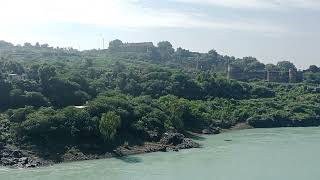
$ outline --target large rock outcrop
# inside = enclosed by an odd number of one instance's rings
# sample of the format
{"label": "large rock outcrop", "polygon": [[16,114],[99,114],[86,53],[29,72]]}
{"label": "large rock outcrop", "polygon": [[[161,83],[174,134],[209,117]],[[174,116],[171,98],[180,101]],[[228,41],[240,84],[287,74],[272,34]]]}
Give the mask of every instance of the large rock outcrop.
{"label": "large rock outcrop", "polygon": [[177,151],[180,149],[198,148],[200,147],[200,144],[192,140],[193,139],[185,138],[186,137],[182,134],[178,133],[165,133],[160,141],[160,143],[166,146],[167,147],[166,149],[167,151],[174,150],[172,151]]}
{"label": "large rock outcrop", "polygon": [[23,168],[34,167],[41,165],[41,161],[39,159],[31,157],[24,152],[23,151],[12,148],[8,148],[4,146],[3,146],[1,147],[0,148],[0,165],[6,166]]}

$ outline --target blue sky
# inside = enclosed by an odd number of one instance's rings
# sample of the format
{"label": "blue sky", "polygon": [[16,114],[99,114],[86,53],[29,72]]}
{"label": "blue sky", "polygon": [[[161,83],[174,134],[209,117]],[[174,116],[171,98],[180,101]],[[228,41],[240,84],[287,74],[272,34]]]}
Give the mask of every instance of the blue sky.
{"label": "blue sky", "polygon": [[51,0],[0,0],[0,39],[15,43],[32,42],[48,43],[53,46],[73,47],[82,49],[102,48],[102,37],[107,42],[117,38],[127,42],[151,41],[155,43],[162,40],[171,41],[175,48],[182,47],[194,51],[206,52],[211,49],[216,49],[220,54],[238,57],[253,56],[266,63],[275,63],[281,60],[289,60],[293,62],[300,68],[305,68],[312,64],[320,65],[320,59],[317,54],[320,40],[320,1],[316,0],[160,0]]}

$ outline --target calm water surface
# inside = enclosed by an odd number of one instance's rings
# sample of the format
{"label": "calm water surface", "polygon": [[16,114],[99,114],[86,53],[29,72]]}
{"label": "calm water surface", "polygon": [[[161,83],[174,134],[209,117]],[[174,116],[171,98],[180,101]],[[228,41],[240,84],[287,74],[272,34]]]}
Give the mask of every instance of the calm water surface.
{"label": "calm water surface", "polygon": [[60,164],[49,167],[34,169],[16,169],[0,168],[0,180],[105,180],[195,180],[199,179],[204,180],[310,180],[320,180],[320,128],[283,128],[279,129],[256,129],[237,131],[214,136],[207,136],[203,139],[199,140],[204,146],[204,148],[165,153],[154,153],[128,157],[124,159],[108,159],[68,163]]}

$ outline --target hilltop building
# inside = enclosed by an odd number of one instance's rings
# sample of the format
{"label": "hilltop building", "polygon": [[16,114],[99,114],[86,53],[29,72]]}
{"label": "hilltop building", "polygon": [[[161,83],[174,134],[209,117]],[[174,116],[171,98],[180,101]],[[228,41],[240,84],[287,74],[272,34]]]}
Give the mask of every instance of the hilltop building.
{"label": "hilltop building", "polygon": [[114,40],[109,43],[109,48],[111,51],[118,52],[128,52],[143,53],[147,53],[151,51],[155,47],[152,42],[148,42],[130,43],[122,43],[122,41],[118,40]]}
{"label": "hilltop building", "polygon": [[140,43],[126,43],[120,46],[119,49],[122,52],[135,52],[146,53],[150,51],[151,51],[152,48],[154,48],[154,46],[152,42],[142,42]]}

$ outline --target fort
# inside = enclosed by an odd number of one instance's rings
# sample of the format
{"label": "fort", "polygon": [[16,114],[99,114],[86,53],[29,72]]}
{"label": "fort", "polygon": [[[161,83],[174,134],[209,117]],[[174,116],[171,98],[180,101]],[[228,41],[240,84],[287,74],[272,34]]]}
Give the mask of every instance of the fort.
{"label": "fort", "polygon": [[154,49],[154,46],[152,42],[142,42],[140,43],[124,43],[119,45],[115,50],[115,51],[120,52],[129,52],[144,53],[148,53],[153,47]]}
{"label": "fort", "polygon": [[289,71],[268,71],[270,70],[255,71],[245,72],[239,68],[228,64],[227,71],[227,75],[228,79],[231,79],[243,81],[251,80],[255,79],[268,81],[269,82],[278,82],[293,83],[297,83],[303,81],[302,72],[298,72],[298,71],[293,69],[289,69]]}

